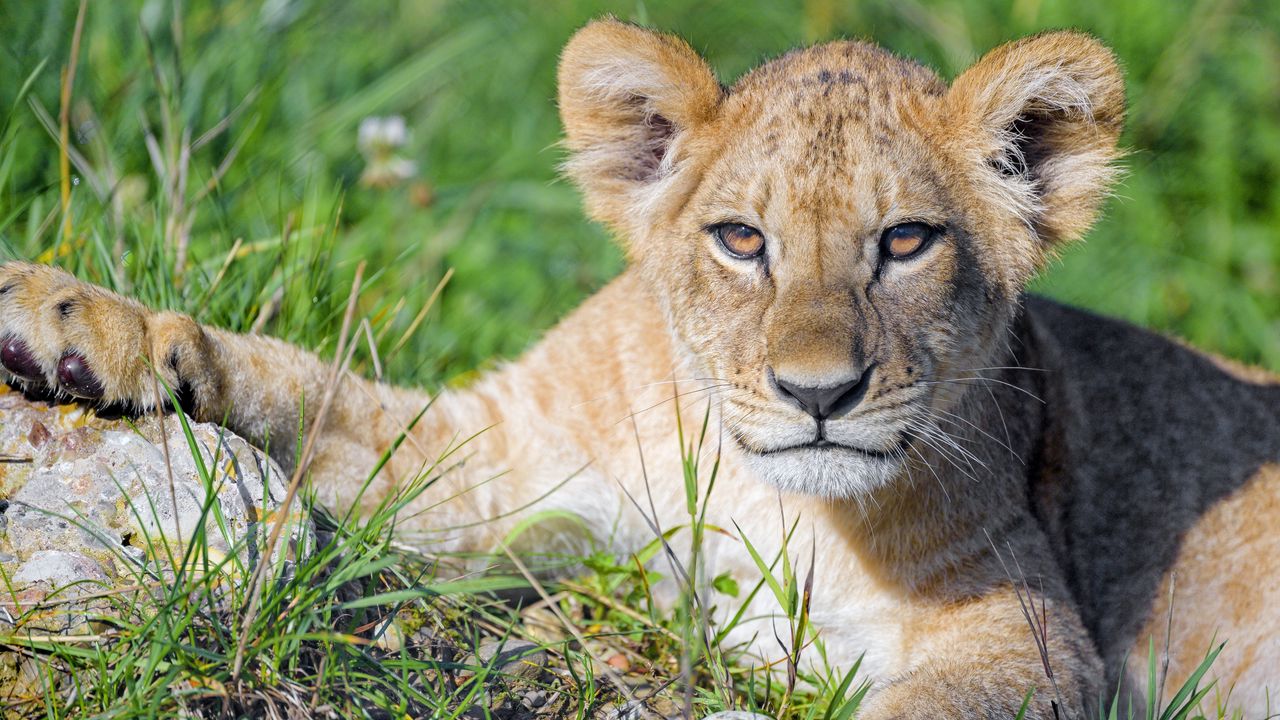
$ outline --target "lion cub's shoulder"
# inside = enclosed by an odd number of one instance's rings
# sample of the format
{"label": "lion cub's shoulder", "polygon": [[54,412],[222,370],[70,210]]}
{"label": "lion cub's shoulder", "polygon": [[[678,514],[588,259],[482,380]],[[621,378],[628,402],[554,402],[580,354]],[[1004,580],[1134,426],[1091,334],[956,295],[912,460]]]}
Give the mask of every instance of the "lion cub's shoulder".
{"label": "lion cub's shoulder", "polygon": [[1280,376],[1270,371],[1198,349],[1178,338],[1163,335],[1115,318],[1100,315],[1038,296],[1027,295],[1025,311],[1031,327],[1042,340],[1047,339],[1082,372],[1088,367],[1088,378],[1080,377],[1078,381],[1112,389],[1117,383],[1162,387],[1183,383],[1177,397],[1171,397],[1170,401],[1190,406],[1213,406],[1221,400],[1220,385],[1234,386],[1244,384],[1241,390],[1247,394],[1251,387],[1265,396],[1268,388],[1280,387]]}

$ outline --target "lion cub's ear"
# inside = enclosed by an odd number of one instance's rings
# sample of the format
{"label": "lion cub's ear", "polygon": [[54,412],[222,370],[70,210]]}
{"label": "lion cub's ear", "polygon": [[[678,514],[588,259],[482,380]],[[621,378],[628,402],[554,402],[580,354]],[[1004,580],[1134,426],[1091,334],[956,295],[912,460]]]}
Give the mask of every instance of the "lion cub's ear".
{"label": "lion cub's ear", "polygon": [[688,133],[714,117],[723,92],[710,67],[686,43],[676,38],[610,19],[594,21],[577,32],[563,50],[558,70],[559,106],[570,156],[565,170],[584,193],[588,212],[626,236],[643,223],[643,215],[678,168]]}
{"label": "lion cub's ear", "polygon": [[[1118,172],[1115,163],[1120,154],[1116,144],[1122,129],[1125,107],[1123,77],[1111,50],[1084,33],[1066,31],[1041,34],[1006,44],[990,52],[954,81],[947,98],[953,145],[977,170],[980,196],[997,199],[1002,209],[1016,214],[1050,245],[1076,238],[1087,231]],[[1038,249],[1041,255],[1050,248],[1043,246]]]}

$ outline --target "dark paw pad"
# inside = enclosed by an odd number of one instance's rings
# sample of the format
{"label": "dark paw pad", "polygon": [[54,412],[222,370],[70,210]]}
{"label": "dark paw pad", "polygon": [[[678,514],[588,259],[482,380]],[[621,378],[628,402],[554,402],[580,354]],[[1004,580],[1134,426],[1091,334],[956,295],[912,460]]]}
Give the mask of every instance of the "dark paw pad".
{"label": "dark paw pad", "polygon": [[77,352],[68,352],[62,356],[58,366],[57,373],[59,381],[64,390],[75,396],[86,399],[97,399],[102,397],[104,390],[102,383],[93,373],[84,357]]}
{"label": "dark paw pad", "polygon": [[39,366],[27,345],[21,340],[11,335],[0,340],[0,361],[9,372],[21,378],[28,380],[37,380],[42,379],[43,375]]}

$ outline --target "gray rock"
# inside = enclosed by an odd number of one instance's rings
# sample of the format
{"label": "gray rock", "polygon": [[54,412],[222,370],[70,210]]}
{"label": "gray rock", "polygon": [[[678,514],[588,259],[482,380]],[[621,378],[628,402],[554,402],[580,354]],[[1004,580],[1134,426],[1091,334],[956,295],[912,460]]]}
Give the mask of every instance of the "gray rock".
{"label": "gray rock", "polygon": [[100,583],[108,579],[107,573],[97,563],[80,553],[61,550],[41,550],[33,553],[27,561],[21,564],[10,579],[19,587],[25,587],[40,583],[59,588],[69,586],[79,582]]}
{"label": "gray rock", "polygon": [[547,694],[545,691],[536,689],[525,692],[521,699],[526,708],[533,709],[540,708],[546,704],[547,700]]}
{"label": "gray rock", "polygon": [[[183,558],[183,550],[202,524],[212,566],[226,558],[229,566],[214,582],[226,589],[248,577],[257,560],[255,536],[278,511],[287,480],[276,465],[247,442],[211,424],[190,424],[195,446],[189,444],[177,416],[110,421],[80,407],[31,401],[0,383],[0,572],[7,579],[0,597],[0,633],[86,635],[108,628],[98,621],[119,609],[113,600],[152,592],[171,576],[169,558]],[[40,657],[6,651],[0,652],[0,696],[38,696],[47,690],[51,671]],[[303,546],[312,547],[313,529],[295,507],[291,527],[275,556],[286,562]]]}
{"label": "gray rock", "polygon": [[534,643],[514,638],[503,640],[485,640],[478,647],[474,656],[468,659],[466,663],[480,667],[491,667],[505,675],[527,678],[537,678],[544,670],[548,661],[548,657],[544,649]]}
{"label": "gray rock", "polygon": [[[0,384],[0,556],[0,569],[13,581],[14,597],[0,599],[0,604],[23,605],[56,591],[60,598],[97,592],[124,583],[162,576],[169,557],[181,557],[181,551],[203,523],[211,562],[227,559],[236,567],[231,577],[244,577],[256,561],[251,541],[284,497],[287,479],[270,459],[240,438],[215,425],[190,423],[195,449],[188,442],[177,416],[147,417],[130,421],[104,419],[81,407],[34,402]],[[310,522],[295,509],[293,541],[310,537]]]}

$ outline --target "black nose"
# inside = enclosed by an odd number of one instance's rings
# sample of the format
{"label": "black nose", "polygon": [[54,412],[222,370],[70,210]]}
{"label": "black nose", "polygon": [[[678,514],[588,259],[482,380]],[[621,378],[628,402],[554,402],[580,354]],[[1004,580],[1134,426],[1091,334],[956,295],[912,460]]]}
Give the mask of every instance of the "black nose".
{"label": "black nose", "polygon": [[865,395],[872,368],[869,368],[858,376],[838,384],[824,387],[816,387],[800,385],[770,373],[779,393],[783,398],[796,403],[809,414],[820,421],[845,413],[857,405]]}

